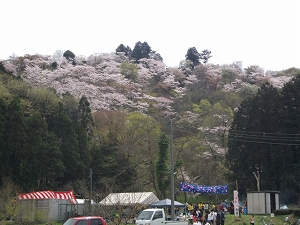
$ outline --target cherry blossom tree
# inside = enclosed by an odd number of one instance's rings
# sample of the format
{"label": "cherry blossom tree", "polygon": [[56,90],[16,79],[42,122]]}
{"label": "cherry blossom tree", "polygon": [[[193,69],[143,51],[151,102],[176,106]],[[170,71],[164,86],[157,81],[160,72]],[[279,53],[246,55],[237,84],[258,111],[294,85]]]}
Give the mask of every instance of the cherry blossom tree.
{"label": "cherry blossom tree", "polygon": [[58,63],[58,64],[62,61],[63,55],[64,54],[62,50],[56,50],[53,55],[52,57],[53,61]]}

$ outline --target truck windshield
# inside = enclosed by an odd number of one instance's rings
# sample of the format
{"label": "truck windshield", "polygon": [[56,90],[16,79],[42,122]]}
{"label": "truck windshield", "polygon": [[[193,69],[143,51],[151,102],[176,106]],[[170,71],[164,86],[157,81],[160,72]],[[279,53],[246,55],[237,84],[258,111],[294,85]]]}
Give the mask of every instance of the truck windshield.
{"label": "truck windshield", "polygon": [[153,214],[153,211],[142,211],[139,215],[137,219],[138,220],[150,220]]}

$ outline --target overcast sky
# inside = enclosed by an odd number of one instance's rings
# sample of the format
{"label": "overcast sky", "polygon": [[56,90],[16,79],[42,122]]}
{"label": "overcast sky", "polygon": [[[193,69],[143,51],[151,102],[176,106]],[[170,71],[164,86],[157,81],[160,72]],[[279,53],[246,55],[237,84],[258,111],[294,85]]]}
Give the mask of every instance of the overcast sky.
{"label": "overcast sky", "polygon": [[8,0],[1,3],[0,25],[0,59],[6,59],[13,54],[20,56],[38,53],[44,55],[52,55],[57,50],[70,50],[76,55],[88,56],[94,53],[105,53],[114,52],[120,43],[133,49],[137,41],[147,42],[151,48],[161,55],[168,67],[178,66],[181,60],[185,59],[185,55],[189,47],[195,47],[200,52],[205,49],[211,50],[212,56],[209,62],[217,64],[228,64],[241,60],[244,68],[253,65],[258,65],[266,70],[281,70],[293,67],[300,68],[300,0],[186,0],[182,1],[174,0],[91,0]]}

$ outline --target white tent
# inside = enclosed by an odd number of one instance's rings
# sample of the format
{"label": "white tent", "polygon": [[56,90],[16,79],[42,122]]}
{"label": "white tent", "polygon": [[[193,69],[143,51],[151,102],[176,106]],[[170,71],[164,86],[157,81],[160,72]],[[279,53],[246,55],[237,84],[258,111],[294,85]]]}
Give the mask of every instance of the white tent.
{"label": "white tent", "polygon": [[51,220],[59,221],[63,221],[67,218],[72,217],[75,210],[75,206],[78,210],[79,208],[77,201],[73,191],[72,190],[66,191],[58,191],[60,192],[54,191],[49,190],[47,191],[41,191],[26,193],[22,193],[17,195],[18,202],[21,209],[18,216],[21,221],[29,219],[32,222],[37,214],[40,214],[42,218],[46,221]]}
{"label": "white tent", "polygon": [[112,193],[110,194],[100,202],[98,203],[101,205],[130,205],[137,204],[148,205],[153,203],[159,201],[159,200],[156,195],[152,192],[135,192],[131,193]]}
{"label": "white tent", "polygon": [[[152,207],[166,207],[171,206],[171,200],[169,199],[166,199],[162,200],[155,202],[149,205]],[[185,207],[185,204],[181,203],[177,201],[174,201],[174,206],[177,207]]]}

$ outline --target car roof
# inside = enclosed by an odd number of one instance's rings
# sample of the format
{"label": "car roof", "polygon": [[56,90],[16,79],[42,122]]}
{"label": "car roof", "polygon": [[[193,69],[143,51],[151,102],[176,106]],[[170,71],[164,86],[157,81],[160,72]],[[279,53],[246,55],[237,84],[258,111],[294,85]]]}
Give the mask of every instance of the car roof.
{"label": "car roof", "polygon": [[69,219],[73,219],[76,220],[85,219],[101,219],[99,218],[104,219],[102,217],[98,216],[81,216],[79,217],[73,217]]}

